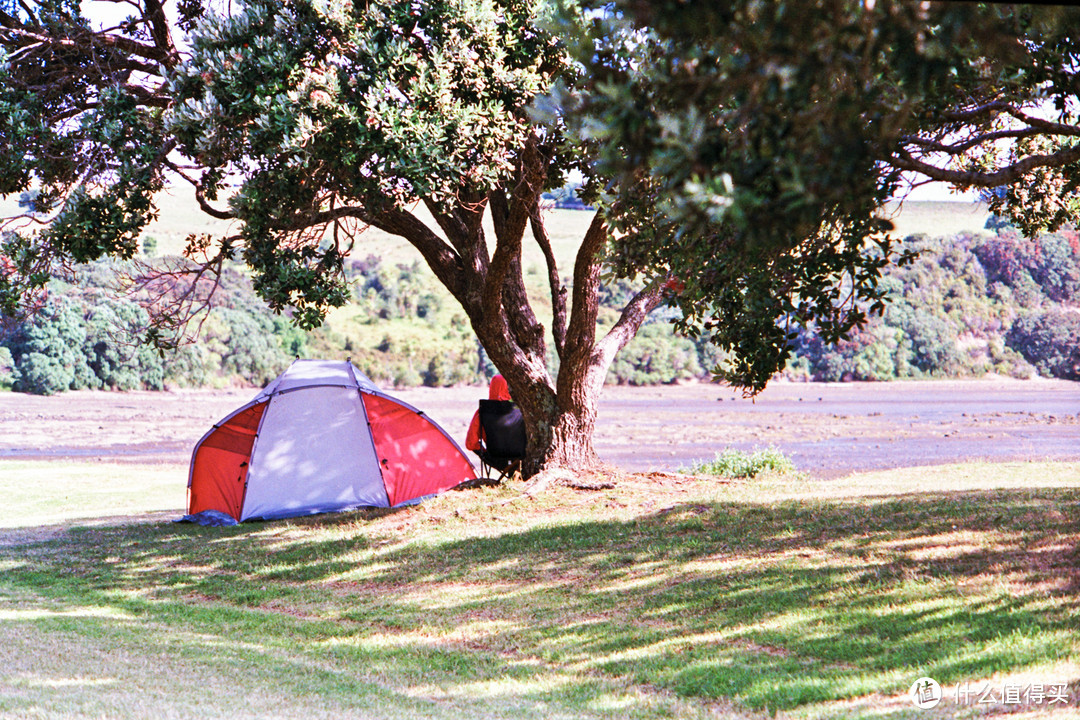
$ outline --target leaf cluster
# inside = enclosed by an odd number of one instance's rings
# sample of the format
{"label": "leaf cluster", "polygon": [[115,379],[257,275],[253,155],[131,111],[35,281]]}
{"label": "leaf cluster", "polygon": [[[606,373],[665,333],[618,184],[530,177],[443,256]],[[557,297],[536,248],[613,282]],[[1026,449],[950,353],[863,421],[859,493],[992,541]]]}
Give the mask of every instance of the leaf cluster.
{"label": "leaf cluster", "polygon": [[[569,121],[578,138],[598,149],[597,171],[614,178],[600,195],[619,233],[609,248],[609,258],[621,275],[676,276],[686,332],[703,331],[732,356],[723,377],[756,392],[787,360],[796,329],[812,324],[829,342],[844,339],[885,308],[880,283],[884,267],[908,259],[894,248],[887,223],[876,219],[881,205],[898,190],[905,170],[966,186],[1011,185],[1000,201],[1026,217],[1025,231],[1056,227],[1076,213],[1069,179],[1075,135],[1076,44],[1065,12],[941,3],[819,1],[815,2],[655,3],[619,0],[613,3],[583,3],[594,10],[589,39],[596,50],[577,55],[596,85],[593,93],[578,93],[568,105]],[[1025,109],[1048,97],[1061,111],[1057,123],[1042,123]],[[1000,141],[1017,141],[1004,157],[990,152]]]}

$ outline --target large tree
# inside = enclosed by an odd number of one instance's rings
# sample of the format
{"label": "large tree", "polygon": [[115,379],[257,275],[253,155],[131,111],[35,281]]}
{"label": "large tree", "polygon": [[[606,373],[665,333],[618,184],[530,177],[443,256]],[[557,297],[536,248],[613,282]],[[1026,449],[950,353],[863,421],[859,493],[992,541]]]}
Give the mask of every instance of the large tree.
{"label": "large tree", "polygon": [[[915,3],[624,2],[586,14],[573,2],[550,14],[538,0],[430,0],[425,2],[253,0],[194,25],[202,7],[185,1],[178,26],[170,26],[158,0],[145,0],[139,14],[114,28],[94,29],[71,1],[51,0],[0,14],[0,194],[41,190],[33,200],[43,229],[9,236],[0,282],[10,311],[52,264],[110,254],[130,256],[167,172],[188,180],[206,213],[241,221],[237,236],[193,239],[191,249],[208,253],[194,273],[242,258],[266,302],[309,327],[348,297],[341,266],[361,228],[371,225],[409,240],[456,299],[526,415],[530,469],[590,466],[597,399],[612,359],[667,293],[683,309],[685,330],[710,332],[732,360],[722,371],[734,382],[756,390],[783,364],[793,324],[815,323],[838,338],[882,306],[876,279],[895,252],[877,212],[907,171],[964,185],[1025,187],[1034,173],[1070,174],[1075,166],[1075,56],[1065,11],[1016,13],[982,6]],[[581,243],[567,285],[555,261],[537,200],[571,171],[582,173],[589,198],[601,205]],[[644,282],[612,328],[597,334],[598,293],[604,268]],[[543,328],[526,294],[521,260],[524,243],[536,242],[547,260],[552,326]],[[1050,97],[1062,107],[1051,121],[1031,112]],[[553,377],[546,362],[549,341],[560,361]],[[226,198],[225,183],[241,178],[240,191]],[[180,50],[170,33],[191,30]],[[1053,198],[1072,191],[1066,179]],[[1014,140],[1015,156],[999,144]]]}

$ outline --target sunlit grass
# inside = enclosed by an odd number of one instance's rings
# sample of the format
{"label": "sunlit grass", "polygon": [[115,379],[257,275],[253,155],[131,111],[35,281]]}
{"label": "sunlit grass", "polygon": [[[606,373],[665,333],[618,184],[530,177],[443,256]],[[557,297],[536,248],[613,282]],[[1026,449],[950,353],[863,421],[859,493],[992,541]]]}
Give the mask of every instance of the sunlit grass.
{"label": "sunlit grass", "polygon": [[[42,717],[230,716],[244,706],[244,716],[564,718],[755,717],[919,717],[903,697],[914,678],[929,674],[944,685],[1025,675],[1045,682],[1072,681],[1077,653],[1080,523],[1080,464],[1016,463],[909,469],[825,481],[771,474],[752,481],[625,476],[609,491],[583,492],[557,487],[532,499],[514,485],[449,494],[398,512],[370,511],[224,528],[203,528],[165,522],[8,530],[0,547],[0,691],[0,717],[21,717],[37,707]],[[11,483],[40,468],[8,464],[0,468]],[[943,716],[963,716],[966,709],[950,706]]]}
{"label": "sunlit grass", "polygon": [[186,485],[188,469],[186,465],[17,461],[0,461],[0,495],[4,500],[0,505],[0,529],[46,525],[87,518],[130,515],[159,511],[176,511],[180,515],[186,503]]}

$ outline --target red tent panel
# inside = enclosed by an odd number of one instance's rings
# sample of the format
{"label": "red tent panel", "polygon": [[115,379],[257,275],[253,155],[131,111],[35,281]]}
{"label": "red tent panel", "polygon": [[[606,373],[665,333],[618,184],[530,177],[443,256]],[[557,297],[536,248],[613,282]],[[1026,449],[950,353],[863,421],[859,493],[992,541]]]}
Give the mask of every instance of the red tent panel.
{"label": "red tent panel", "polygon": [[206,510],[218,510],[240,519],[245,485],[252,448],[262,415],[268,404],[263,402],[251,406],[237,413],[203,439],[195,454],[189,491],[188,513],[193,514]]}
{"label": "red tent panel", "polygon": [[393,400],[375,395],[364,394],[363,398],[371,427],[376,454],[382,467],[383,478],[390,505],[395,505],[406,500],[443,491],[475,476],[473,468],[459,449],[435,424],[414,410],[405,407]]}

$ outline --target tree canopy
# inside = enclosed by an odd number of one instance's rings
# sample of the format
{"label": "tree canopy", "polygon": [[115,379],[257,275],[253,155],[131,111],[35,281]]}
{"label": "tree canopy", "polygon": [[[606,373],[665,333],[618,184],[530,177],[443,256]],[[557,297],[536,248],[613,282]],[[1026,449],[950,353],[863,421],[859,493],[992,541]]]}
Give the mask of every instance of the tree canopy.
{"label": "tree canopy", "polygon": [[[880,211],[885,201],[916,183],[943,180],[959,190],[990,189],[991,209],[1031,235],[1074,222],[1080,203],[1076,193],[1080,154],[1077,94],[1078,14],[1071,8],[962,3],[852,2],[836,0],[796,3],[645,2],[620,0],[613,3],[586,3],[598,10],[575,53],[599,91],[559,90],[577,134],[597,145],[599,173],[616,179],[606,187],[613,225],[630,228],[656,222],[634,198],[643,190],[654,195],[671,232],[657,233],[653,242],[639,243],[631,232],[613,244],[613,260],[624,272],[672,270],[685,286],[678,296],[686,328],[705,327],[732,354],[727,377],[756,389],[785,361],[794,325],[815,322],[827,337],[839,338],[882,307],[879,272],[894,250]],[[578,22],[580,7],[574,4],[561,14],[566,25]]]}
{"label": "tree canopy", "polygon": [[[139,13],[113,28],[95,28],[73,0],[25,0],[16,11],[0,11],[0,194],[25,193],[28,213],[4,235],[0,296],[10,316],[56,267],[109,255],[130,258],[167,177],[187,180],[205,213],[239,220],[236,235],[190,238],[188,265],[169,269],[169,283],[142,282],[151,301],[179,287],[181,299],[203,299],[200,281],[236,259],[250,267],[256,289],[269,305],[309,328],[347,297],[342,265],[364,227],[373,226],[408,239],[463,308],[474,330],[521,405],[529,428],[530,468],[588,464],[597,396],[615,355],[665,297],[679,306],[686,333],[708,333],[730,358],[720,374],[754,392],[785,364],[797,327],[815,324],[826,338],[841,338],[885,306],[880,272],[891,261],[904,261],[879,210],[909,177],[932,178],[965,187],[993,188],[994,211],[1030,231],[1071,221],[1076,209],[1076,12],[1069,9],[912,2],[791,2],[448,0],[329,3],[316,0],[247,0],[225,14],[206,13],[197,0],[183,1],[173,24],[158,0],[143,0]],[[538,203],[543,192],[563,185],[569,170],[582,175],[582,199],[599,207],[568,277],[557,268]],[[535,241],[547,258],[552,325],[543,327],[524,288],[522,243]],[[604,272],[644,281],[610,330],[597,334],[597,298]],[[550,341],[559,368],[547,367]]]}

